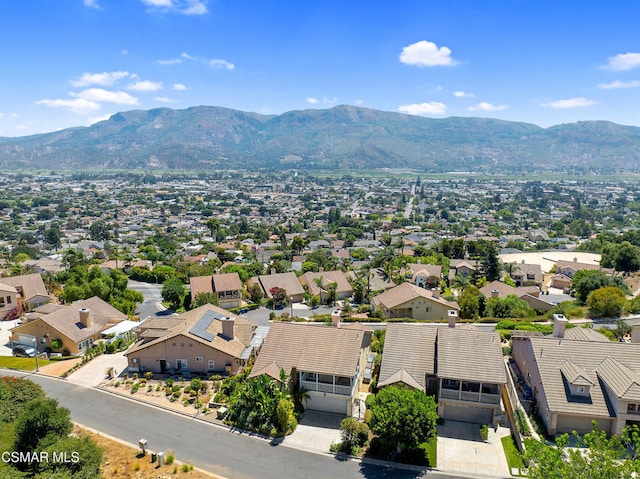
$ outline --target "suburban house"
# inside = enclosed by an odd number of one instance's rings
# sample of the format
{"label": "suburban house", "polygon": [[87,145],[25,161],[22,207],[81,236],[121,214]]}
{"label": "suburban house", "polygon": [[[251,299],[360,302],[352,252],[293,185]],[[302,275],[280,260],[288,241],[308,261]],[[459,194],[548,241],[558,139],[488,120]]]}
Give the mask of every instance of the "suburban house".
{"label": "suburban house", "polygon": [[448,275],[449,281],[453,281],[453,280],[457,275],[461,275],[463,277],[470,277],[474,273],[477,268],[477,261],[473,260],[461,259],[451,259],[450,262],[449,277]]}
{"label": "suburban house", "polygon": [[532,390],[537,406],[537,412],[551,435],[574,431],[585,433],[592,430],[592,421],[596,422],[598,428],[610,434],[620,434],[626,425],[640,424],[640,344],[604,341],[593,335],[577,337],[570,333],[583,328],[566,329],[567,320],[561,315],[554,315],[554,333],[548,336],[515,333],[512,337],[512,356],[525,380]]}
{"label": "suburban house", "polygon": [[555,306],[551,303],[543,300],[539,298],[539,290],[536,286],[515,288],[499,281],[494,281],[480,288],[480,292],[488,299],[494,297],[501,298],[505,298],[510,295],[514,295],[528,303],[529,306],[533,309],[545,311],[550,310]]}
{"label": "suburban house", "polygon": [[193,301],[198,293],[212,293],[216,295],[220,307],[227,309],[240,307],[242,300],[242,283],[237,272],[230,273],[216,274],[209,276],[190,277],[191,300]]}
{"label": "suburban house", "polygon": [[387,318],[407,318],[419,320],[440,320],[447,319],[452,311],[458,312],[460,308],[457,303],[447,301],[441,298],[438,290],[427,290],[409,283],[401,283],[401,284],[372,298],[371,305],[373,310],[381,310]]}
{"label": "suburban house", "polygon": [[570,288],[572,283],[572,279],[568,276],[564,274],[560,273],[559,274],[555,274],[550,277],[549,283],[549,287],[560,289]]}
{"label": "suburban house", "polygon": [[242,370],[260,346],[262,337],[256,324],[211,304],[207,304],[170,319],[160,319],[154,318],[141,324],[138,333],[139,340],[127,351],[129,371],[163,373],[235,374]]}
{"label": "suburban house", "polygon": [[382,361],[378,382],[378,387],[401,383],[423,391],[427,394],[435,396],[438,406],[438,414],[445,419],[493,425],[500,421],[504,413],[501,404],[502,387],[507,383],[499,335],[495,332],[480,331],[472,327],[456,328],[455,317],[451,316],[448,327],[411,323],[390,323],[387,327]]}
{"label": "suburban house", "polygon": [[[428,288],[439,287],[439,284],[442,277],[442,266],[438,265],[424,264],[414,264],[412,263],[407,265],[408,269],[407,276],[411,281],[415,285],[422,288]],[[429,284],[434,283],[436,284]]]}
{"label": "suburban house", "polygon": [[577,261],[575,257],[573,261],[559,260],[556,264],[556,273],[563,274],[571,279],[578,271],[585,270],[589,270],[589,271],[601,269],[599,264],[582,263]]}
{"label": "suburban house", "polygon": [[[127,319],[127,315],[119,311],[98,297],[93,297],[86,300],[78,301],[70,305],[52,309],[51,313],[35,312],[25,316],[26,322],[13,328],[11,338],[12,342],[17,344],[32,345],[35,339],[39,350],[52,350],[75,355],[82,355],[97,341],[101,339],[104,331]],[[61,346],[56,349],[51,348],[53,339],[61,342]]]}
{"label": "suburban house", "polygon": [[[17,305],[24,311],[30,311],[38,307],[51,301],[49,294],[46,289],[42,276],[38,273],[1,278],[0,283],[17,289]],[[0,301],[0,306],[2,305]]]}
{"label": "suburban house", "polygon": [[541,287],[544,281],[544,276],[540,264],[525,264],[524,260],[520,263],[513,263],[513,270],[510,274],[511,279],[514,281],[517,287],[530,286],[534,286]]}
{"label": "suburban house", "polygon": [[18,297],[18,293],[16,288],[6,284],[0,283],[0,320],[9,319],[14,319],[17,315],[19,318]]}
{"label": "suburban house", "polygon": [[350,325],[339,326],[338,314],[333,327],[300,323],[274,322],[266,337],[253,367],[250,377],[255,377],[265,374],[279,381],[282,369],[289,379],[289,386],[293,389],[303,388],[308,396],[305,406],[308,409],[337,413],[349,416],[353,413],[354,403],[357,403],[359,389],[370,348],[370,332]]}
{"label": "suburban house", "polygon": [[256,284],[260,286],[265,297],[271,299],[272,297],[270,290],[276,286],[285,290],[288,298],[289,298],[294,302],[302,302],[305,291],[295,273],[291,272],[286,273],[275,273],[268,275],[262,275],[248,279],[247,282],[247,289],[249,290]]}
{"label": "suburban house", "polygon": [[332,282],[336,284],[336,299],[340,300],[348,298],[353,295],[353,289],[344,272],[339,271],[308,272],[304,274],[299,278],[302,285],[310,294],[319,296],[322,302],[327,300],[329,286]]}

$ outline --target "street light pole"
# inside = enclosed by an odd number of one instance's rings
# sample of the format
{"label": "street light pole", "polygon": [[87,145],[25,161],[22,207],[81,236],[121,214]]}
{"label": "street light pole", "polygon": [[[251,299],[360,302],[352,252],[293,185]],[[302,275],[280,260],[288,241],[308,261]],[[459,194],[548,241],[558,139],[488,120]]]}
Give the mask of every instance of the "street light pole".
{"label": "street light pole", "polygon": [[37,340],[35,336],[33,339],[33,344],[35,352],[35,359],[36,367],[35,372],[38,372],[39,370],[38,359]]}
{"label": "street light pole", "polygon": [[291,318],[292,320],[294,316],[293,315],[293,297],[290,297],[291,316]]}

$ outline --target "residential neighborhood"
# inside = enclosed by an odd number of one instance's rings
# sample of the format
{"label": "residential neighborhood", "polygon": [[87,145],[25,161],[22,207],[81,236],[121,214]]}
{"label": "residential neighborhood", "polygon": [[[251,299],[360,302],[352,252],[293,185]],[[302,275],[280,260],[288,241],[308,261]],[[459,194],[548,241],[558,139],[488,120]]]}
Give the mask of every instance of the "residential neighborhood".
{"label": "residential neighborhood", "polygon": [[[611,189],[604,196],[599,184],[570,182],[491,182],[411,178],[296,177],[290,178],[220,172],[207,178],[130,176],[119,179],[83,175],[34,177],[29,193],[8,185],[5,199],[0,197],[2,244],[0,295],[4,355],[39,362],[38,374],[64,375],[72,383],[78,377],[95,388],[191,414],[218,425],[245,429],[310,448],[452,472],[467,472],[480,467],[488,477],[525,471],[530,437],[559,438],[565,433],[589,434],[594,427],[618,437],[637,424],[633,391],[639,371],[633,360],[640,310],[640,237],[636,229],[635,187]],[[386,436],[384,400],[426,408],[417,444]],[[497,461],[483,465],[464,451],[480,441]],[[344,442],[347,417],[365,431],[363,442]]]}

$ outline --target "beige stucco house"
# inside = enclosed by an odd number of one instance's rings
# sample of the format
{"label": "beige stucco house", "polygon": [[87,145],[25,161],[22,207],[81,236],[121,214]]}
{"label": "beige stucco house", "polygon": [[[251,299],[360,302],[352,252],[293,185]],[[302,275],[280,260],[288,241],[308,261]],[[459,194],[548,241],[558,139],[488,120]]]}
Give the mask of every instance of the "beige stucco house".
{"label": "beige stucco house", "polygon": [[353,295],[353,289],[344,272],[339,271],[308,272],[300,276],[299,280],[302,285],[310,294],[319,296],[324,303],[327,299],[329,284],[336,283],[336,299],[340,300],[348,298]]}
{"label": "beige stucco house", "polygon": [[438,414],[445,419],[493,425],[501,421],[504,415],[501,399],[501,394],[506,381],[506,376],[499,335],[494,332],[480,331],[472,327],[456,327],[454,316],[447,327],[413,323],[390,323],[387,327],[383,355],[378,383],[378,387],[401,383],[423,391],[427,394],[435,396],[438,406]]}
{"label": "beige stucco house", "polygon": [[59,351],[75,355],[84,354],[93,344],[101,338],[103,331],[123,321],[127,320],[127,316],[98,297],[93,297],[86,300],[78,301],[68,306],[50,308],[51,312],[47,314],[40,313],[31,313],[24,316],[24,323],[15,327],[11,331],[11,341],[15,344],[33,345],[34,338],[39,351],[51,349],[53,340],[60,340],[62,345]]}
{"label": "beige stucco house", "polygon": [[18,306],[24,311],[30,311],[51,301],[49,294],[46,289],[42,276],[38,273],[30,274],[1,278],[0,281],[3,285],[7,285],[16,289],[17,293]]}
{"label": "beige stucco house", "polygon": [[387,318],[407,318],[419,320],[442,320],[446,319],[451,315],[450,311],[455,311],[456,316],[460,308],[457,303],[447,301],[441,298],[437,290],[427,290],[410,283],[403,283],[372,298],[371,305],[374,310],[381,310]]}
{"label": "beige stucco house", "polygon": [[330,326],[301,323],[274,322],[266,338],[254,365],[250,377],[254,377],[265,374],[279,381],[282,369],[289,379],[291,388],[304,388],[308,396],[305,406],[308,409],[337,413],[349,416],[354,412],[353,407],[357,404],[358,393],[370,348],[370,331],[365,331],[357,324]]}
{"label": "beige stucco house", "polygon": [[203,374],[221,373],[226,374],[235,374],[244,368],[262,342],[256,342],[257,325],[252,322],[214,305],[207,304],[171,319],[152,320],[141,324],[138,334],[139,339],[127,352],[129,371],[171,373],[185,372]]}
{"label": "beige stucco house", "polygon": [[206,276],[190,277],[191,298],[193,301],[198,293],[212,293],[216,295],[219,306],[226,309],[230,309],[240,307],[242,300],[242,283],[237,272],[229,273],[215,274],[211,276]]}
{"label": "beige stucco house", "polygon": [[547,336],[515,333],[512,337],[512,355],[526,383],[530,386],[537,405],[537,410],[550,435],[575,431],[585,433],[592,430],[592,421],[596,422],[598,428],[610,434],[619,434],[626,425],[640,424],[640,344],[608,341],[601,339],[598,334],[583,334],[580,328],[565,329],[567,321],[562,315],[554,315],[554,334]]}
{"label": "beige stucco house", "polygon": [[249,290],[256,284],[260,287],[265,297],[271,299],[272,297],[270,290],[276,286],[285,290],[288,298],[294,302],[302,302],[305,291],[295,273],[291,272],[286,273],[276,273],[254,277],[247,280],[247,289]]}

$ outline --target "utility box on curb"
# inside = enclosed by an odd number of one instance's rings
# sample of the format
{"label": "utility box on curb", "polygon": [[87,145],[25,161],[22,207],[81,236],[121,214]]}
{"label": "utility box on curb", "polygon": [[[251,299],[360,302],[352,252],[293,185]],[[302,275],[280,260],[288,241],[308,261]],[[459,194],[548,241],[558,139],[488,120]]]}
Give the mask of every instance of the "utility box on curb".
{"label": "utility box on curb", "polygon": [[147,440],[145,439],[140,439],[139,442],[139,446],[143,455],[146,455],[147,447]]}
{"label": "utility box on curb", "polygon": [[160,452],[157,454],[158,466],[159,467],[163,465],[164,465],[164,452]]}

